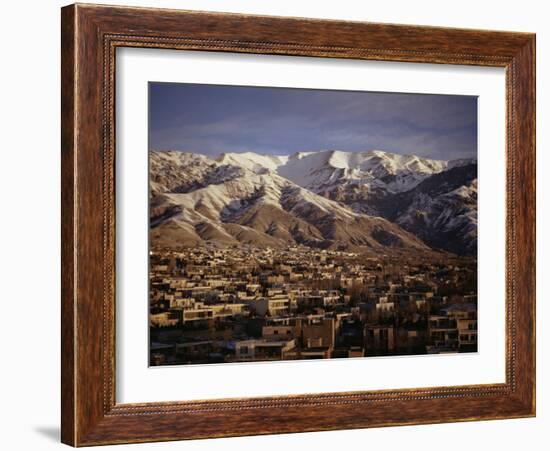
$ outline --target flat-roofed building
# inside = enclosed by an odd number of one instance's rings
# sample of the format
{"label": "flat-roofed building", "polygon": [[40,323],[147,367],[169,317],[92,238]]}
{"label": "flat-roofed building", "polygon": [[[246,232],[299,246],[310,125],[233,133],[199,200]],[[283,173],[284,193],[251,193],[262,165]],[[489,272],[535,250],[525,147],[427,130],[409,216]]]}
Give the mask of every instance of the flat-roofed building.
{"label": "flat-roofed building", "polygon": [[428,323],[428,339],[430,347],[429,352],[436,352],[439,347],[443,351],[457,350],[458,346],[458,336],[457,323],[456,318],[445,315],[430,315]]}
{"label": "flat-roofed building", "polygon": [[169,311],[158,313],[151,313],[149,317],[150,325],[154,327],[174,327],[180,323],[180,316],[175,312]]}
{"label": "flat-roofed building", "polygon": [[336,320],[333,318],[320,318],[310,317],[299,322],[301,342],[303,348],[326,347],[333,349],[335,345],[335,332]]}
{"label": "flat-roofed building", "polygon": [[368,355],[383,355],[394,350],[395,346],[395,333],[393,325],[375,324],[367,324],[365,327],[365,331],[364,335],[365,339],[365,348]]}
{"label": "flat-roofed building", "polygon": [[252,361],[275,360],[279,360],[283,359],[284,353],[289,351],[295,348],[295,342],[293,339],[276,341],[263,339],[255,339],[251,340],[244,340],[236,342],[235,347],[235,361]]}
{"label": "flat-roofed building", "polygon": [[458,337],[458,341],[459,351],[473,351],[477,350],[477,319],[459,318],[457,321]]}
{"label": "flat-roofed building", "polygon": [[269,339],[283,339],[286,337],[290,338],[294,338],[295,330],[295,326],[291,325],[286,325],[282,324],[280,325],[266,325],[262,327],[262,338]]}
{"label": "flat-roofed building", "polygon": [[290,301],[287,295],[277,295],[269,298],[263,297],[251,300],[242,300],[250,309],[260,316],[278,316],[286,314],[290,308]]}

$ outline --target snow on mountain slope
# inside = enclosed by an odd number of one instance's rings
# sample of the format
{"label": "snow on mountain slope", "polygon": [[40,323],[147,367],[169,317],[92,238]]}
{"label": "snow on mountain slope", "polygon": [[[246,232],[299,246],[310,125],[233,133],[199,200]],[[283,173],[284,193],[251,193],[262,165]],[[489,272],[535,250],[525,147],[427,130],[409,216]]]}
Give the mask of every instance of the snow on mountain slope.
{"label": "snow on mountain slope", "polygon": [[288,156],[277,156],[263,155],[252,152],[245,152],[241,153],[223,153],[215,160],[222,164],[234,165],[238,167],[243,167],[254,172],[261,172],[267,170],[276,171],[278,167],[285,164],[288,160]]}
{"label": "snow on mountain slope", "polygon": [[[181,178],[181,174],[170,172],[171,167],[186,166],[191,172],[185,176],[187,179],[180,189],[193,188],[192,182],[208,176],[214,181],[223,181],[242,174],[239,170],[246,169],[255,173],[275,172],[298,185],[322,194],[327,190],[344,184],[363,185],[384,189],[390,192],[400,192],[409,190],[429,176],[451,168],[472,163],[471,159],[454,160],[450,161],[427,159],[413,155],[403,155],[377,150],[365,152],[347,152],[335,150],[313,152],[299,152],[290,156],[264,155],[252,152],[234,153],[224,153],[214,159],[202,155],[179,152],[152,152],[151,169],[161,180],[168,178],[172,179],[172,185]],[[163,162],[168,170],[162,168]]]}
{"label": "snow on mountain slope", "polygon": [[377,208],[384,212],[385,217],[418,236],[432,247],[443,249],[462,255],[467,254],[471,255],[477,253],[477,164],[471,164],[464,166],[456,166],[441,173],[435,174],[424,181],[412,190],[404,193],[398,193],[379,201]]}
{"label": "snow on mountain slope", "polygon": [[[275,170],[288,163],[285,158],[259,156],[255,154],[225,154],[217,159],[201,156],[164,154],[164,152],[151,152],[151,233],[153,244],[165,245],[194,245],[198,242],[207,242],[219,245],[234,245],[239,242],[261,246],[285,245],[297,243],[319,247],[336,247],[340,248],[363,247],[371,249],[400,248],[429,251],[427,246],[412,234],[384,219],[355,212],[345,205],[321,196],[279,175]],[[182,235],[178,236],[178,226]]]}
{"label": "snow on mountain slope", "polygon": [[333,150],[311,153],[298,153],[291,156],[286,163],[277,168],[278,173],[299,185],[326,196],[332,189],[346,185],[360,185],[375,189],[382,189],[391,193],[410,190],[423,180],[433,174],[441,172],[451,167],[467,164],[470,160],[463,160],[449,161],[428,159],[412,155],[402,155],[376,150],[365,152],[345,152]]}
{"label": "snow on mountain slope", "polygon": [[220,164],[208,157],[203,155],[174,151],[165,151],[161,152],[150,152],[149,166],[150,178],[150,188],[153,193],[173,192],[178,193],[182,193],[189,192],[195,189],[217,183],[221,183],[243,175],[243,169],[237,165]]}

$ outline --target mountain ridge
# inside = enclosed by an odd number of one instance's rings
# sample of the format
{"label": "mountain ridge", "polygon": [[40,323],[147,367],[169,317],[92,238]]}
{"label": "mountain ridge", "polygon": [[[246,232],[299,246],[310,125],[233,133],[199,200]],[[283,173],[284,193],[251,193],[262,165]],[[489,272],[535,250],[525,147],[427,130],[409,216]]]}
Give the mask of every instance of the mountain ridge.
{"label": "mountain ridge", "polygon": [[[376,150],[361,152],[347,152],[335,150],[299,152],[289,156],[265,155],[252,152],[224,153],[214,157],[193,153],[174,151],[150,151],[151,234],[152,244],[161,246],[211,244],[224,246],[241,244],[279,246],[295,244],[326,248],[379,250],[395,249],[429,251],[431,247],[445,250],[445,246],[426,245],[426,238],[408,223],[388,214],[382,200],[390,200],[414,189],[432,176],[457,168],[475,165],[474,159],[450,160],[432,160],[414,155],[402,155]],[[473,215],[477,227],[477,205],[469,202],[465,218]],[[452,240],[452,231],[447,230],[447,239]],[[453,252],[460,253],[460,248],[453,246]]]}

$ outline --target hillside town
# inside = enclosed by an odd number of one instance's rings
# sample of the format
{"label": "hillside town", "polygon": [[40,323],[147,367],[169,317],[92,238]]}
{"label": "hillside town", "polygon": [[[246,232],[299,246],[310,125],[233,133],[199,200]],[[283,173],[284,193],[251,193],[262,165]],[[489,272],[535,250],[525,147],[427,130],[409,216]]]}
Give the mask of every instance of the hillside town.
{"label": "hillside town", "polygon": [[374,256],[345,251],[316,249],[297,245],[282,249],[249,247],[244,245],[222,248],[205,246],[179,249],[153,248],[150,253],[150,366],[214,363],[337,358],[470,352],[477,352],[477,263],[474,257],[456,257],[443,252],[439,258],[417,255],[406,257],[388,253]]}

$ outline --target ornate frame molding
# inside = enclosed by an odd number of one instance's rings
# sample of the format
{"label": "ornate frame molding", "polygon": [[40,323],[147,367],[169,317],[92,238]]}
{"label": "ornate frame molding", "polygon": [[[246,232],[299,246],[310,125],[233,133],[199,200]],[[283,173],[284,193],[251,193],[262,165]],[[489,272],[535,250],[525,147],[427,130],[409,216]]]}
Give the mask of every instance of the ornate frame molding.
{"label": "ornate frame molding", "polygon": [[[531,34],[330,21],[84,5],[63,7],[62,19],[62,441],[74,446],[366,427],[533,416],[535,412],[535,86],[535,37]],[[138,404],[117,404],[115,397],[115,111],[115,68],[117,47],[140,47],[227,52],[255,53],[505,67],[507,106],[507,206],[506,293],[506,382],[502,384],[321,394],[311,395]]]}

